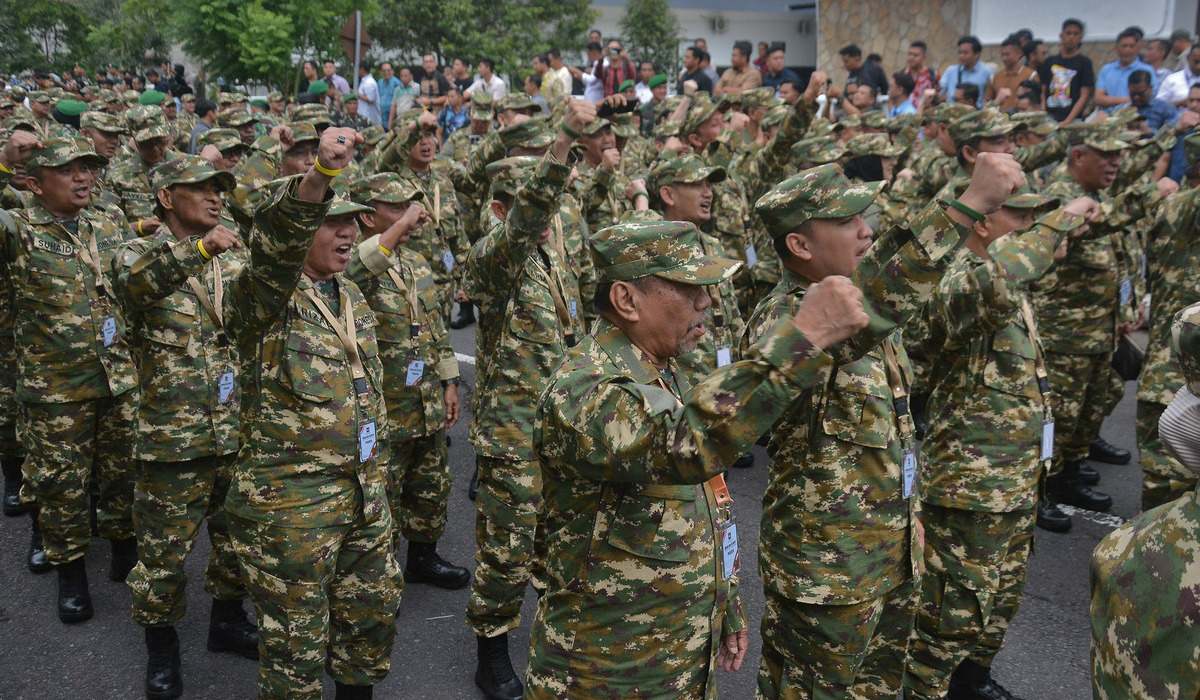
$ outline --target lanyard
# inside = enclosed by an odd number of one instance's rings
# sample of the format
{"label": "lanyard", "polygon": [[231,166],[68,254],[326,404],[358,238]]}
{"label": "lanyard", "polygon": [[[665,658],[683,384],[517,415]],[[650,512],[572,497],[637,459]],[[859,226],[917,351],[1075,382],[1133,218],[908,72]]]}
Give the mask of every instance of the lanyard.
{"label": "lanyard", "polygon": [[573,320],[567,308],[565,301],[565,288],[562,281],[560,272],[557,267],[550,263],[548,256],[542,251],[542,258],[546,264],[549,280],[549,286],[558,319],[564,329],[565,341],[568,347],[573,347],[576,343]]}
{"label": "lanyard", "polygon": [[[711,285],[706,285],[706,289],[710,297],[714,325],[723,338],[726,333],[725,324],[725,317],[723,307],[721,300],[719,287],[716,283]],[[713,251],[709,249],[709,245],[702,235],[701,242],[705,254],[717,257],[723,257],[723,251]],[[717,338],[717,345],[720,346],[721,339]]]}
{"label": "lanyard", "polygon": [[439,231],[439,236],[441,229],[441,206],[440,195],[441,191],[440,186],[440,182],[434,182],[434,196],[432,218],[434,225]]}
{"label": "lanyard", "polygon": [[411,288],[405,285],[401,276],[393,266],[388,268],[387,272],[390,278],[397,287],[401,293],[405,295],[408,306],[409,306],[410,334],[413,339],[417,338],[419,334],[419,325],[417,321],[417,308],[418,300],[415,287],[415,283]]}
{"label": "lanyard", "polygon": [[103,297],[105,293],[111,294],[107,281],[102,273],[95,230],[93,230],[86,247],[77,235],[62,227],[74,244],[79,247],[79,255],[87,266],[92,270],[95,280],[95,285],[99,296]]}
{"label": "lanyard", "polygon": [[1041,348],[1038,341],[1035,320],[1027,296],[1022,293],[1021,304],[1021,312],[1026,325],[1029,338],[1034,347],[1035,355],[1036,375],[1039,389],[1043,402],[1045,418],[1049,419],[1052,415],[1052,402],[1047,370]]}
{"label": "lanyard", "polygon": [[[716,501],[716,505],[721,508],[726,508],[732,501],[723,473],[719,473],[706,482],[713,492]],[[682,407],[682,403],[661,377],[657,377],[657,383],[666,391],[676,398],[677,406]],[[725,516],[729,515],[725,512]]]}
{"label": "lanyard", "polygon": [[203,286],[197,278],[193,276],[187,277],[187,283],[208,315],[216,325],[219,331],[219,336],[222,344],[227,343],[223,325],[223,284],[219,261],[214,257],[211,261],[214,279],[214,290],[215,302],[209,298]]}
{"label": "lanyard", "polygon": [[344,289],[339,289],[341,306],[345,310],[346,320],[345,331],[337,318],[323,301],[310,288],[304,290],[307,295],[316,306],[322,315],[335,331],[342,343],[350,363],[355,390],[361,404],[365,405],[370,392],[366,379],[366,374],[357,347],[352,303]]}
{"label": "lanyard", "polygon": [[610,207],[611,219],[612,225],[617,225],[619,222],[619,213],[617,199],[612,187],[610,187],[608,191],[608,200]]}
{"label": "lanyard", "polygon": [[883,343],[885,362],[894,405],[900,427],[902,443],[907,446],[912,444],[915,431],[904,384],[903,375],[900,370],[893,342],[889,336]]}

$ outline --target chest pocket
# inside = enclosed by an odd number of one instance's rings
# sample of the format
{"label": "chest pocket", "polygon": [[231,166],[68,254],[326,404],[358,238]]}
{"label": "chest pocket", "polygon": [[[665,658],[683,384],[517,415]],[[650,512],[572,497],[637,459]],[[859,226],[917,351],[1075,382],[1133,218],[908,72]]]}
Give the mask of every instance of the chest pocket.
{"label": "chest pocket", "polygon": [[883,351],[878,348],[861,359],[838,368],[826,397],[826,404],[822,419],[823,432],[837,440],[866,447],[880,449],[888,446],[894,423],[890,392],[883,361],[875,356]]}
{"label": "chest pocket", "polygon": [[1023,326],[1011,322],[995,333],[992,340],[992,346],[983,369],[982,383],[986,386],[1006,393],[1034,398],[1039,398],[1035,377],[1036,364],[1034,347]]}
{"label": "chest pocket", "polygon": [[338,397],[349,398],[352,389],[345,361],[345,351],[336,333],[322,323],[298,314],[292,320],[285,348],[284,367],[284,378],[293,393],[306,400],[314,402],[326,402]]}
{"label": "chest pocket", "polygon": [[1070,254],[1069,260],[1077,266],[1090,269],[1107,270],[1116,266],[1117,262],[1114,245],[1109,236],[1099,238],[1074,241],[1069,248]]}
{"label": "chest pocket", "polygon": [[[516,296],[509,305],[508,312],[509,320],[508,324],[512,334],[521,339],[542,345],[554,345],[561,342],[561,334],[554,304],[544,275],[539,268],[537,276],[526,274],[522,276]],[[527,263],[527,269],[533,267],[533,263]]]}
{"label": "chest pocket", "polygon": [[124,202],[124,209],[128,218],[131,220],[148,218],[152,216],[157,199],[155,193],[146,193],[140,192],[127,191],[120,193]]}
{"label": "chest pocket", "polygon": [[66,242],[36,238],[33,249],[29,252],[30,285],[22,291],[18,284],[18,292],[33,298],[40,304],[62,307],[68,307],[73,304],[78,287],[77,278],[78,269],[73,246]]}
{"label": "chest pocket", "polygon": [[607,537],[608,544],[642,558],[670,562],[688,562],[693,554],[693,544],[703,536],[704,522],[698,510],[696,486],[646,485],[628,485],[628,490],[620,501]]}
{"label": "chest pocket", "polygon": [[145,336],[150,342],[176,347],[187,347],[199,309],[197,299],[190,294],[178,292],[154,305],[146,315],[145,322]]}

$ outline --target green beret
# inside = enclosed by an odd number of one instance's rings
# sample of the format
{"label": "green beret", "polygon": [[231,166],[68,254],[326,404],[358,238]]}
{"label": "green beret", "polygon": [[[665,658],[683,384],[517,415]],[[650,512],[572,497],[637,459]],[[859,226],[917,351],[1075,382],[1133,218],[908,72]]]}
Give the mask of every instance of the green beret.
{"label": "green beret", "polygon": [[237,185],[235,177],[228,171],[216,170],[207,159],[194,155],[182,154],[178,157],[165,160],[151,170],[152,186],[155,191],[176,185],[197,184],[215,179],[220,192],[232,191]]}
{"label": "green beret", "polygon": [[772,238],[779,238],[796,231],[806,222],[813,219],[839,219],[862,213],[872,204],[886,182],[852,183],[844,174],[839,164],[831,163],[800,172],[779,183],[756,203],[755,208]]}
{"label": "green beret", "polygon": [[355,102],[356,104],[358,101],[357,95],[352,93],[353,94],[346,95],[343,99],[343,103]]}
{"label": "green beret", "polygon": [[66,116],[78,116],[83,114],[87,109],[87,103],[80,101],[65,99],[58,102],[55,107],[60,113]]}
{"label": "green beret", "polygon": [[631,79],[625,79],[618,87],[618,92],[622,92],[627,89],[630,89],[634,87],[634,81]]}
{"label": "green beret", "polygon": [[960,147],[968,141],[974,138],[993,138],[1010,134],[1016,127],[1005,113],[994,107],[989,107],[984,109],[973,111],[950,122],[950,135],[956,147]]}
{"label": "green beret", "polygon": [[424,195],[423,191],[412,183],[393,172],[380,172],[367,177],[356,180],[349,187],[352,200],[357,203],[368,205],[372,202],[381,202],[393,204],[398,204],[423,199]]}
{"label": "green beret", "polygon": [[660,188],[676,182],[689,183],[695,183],[705,181],[712,183],[723,182],[727,177],[727,172],[722,166],[710,167],[699,157],[690,153],[667,158],[660,157],[653,165],[649,177],[650,185],[655,193]]}
{"label": "green beret", "polygon": [[841,160],[848,162],[854,159],[870,155],[895,158],[901,155],[905,150],[904,146],[892,144],[887,134],[874,133],[856,135],[846,142]]}
{"label": "green beret", "polygon": [[656,74],[648,81],[647,86],[648,88],[652,89],[667,82],[667,76],[663,74]]}
{"label": "green beret", "polygon": [[1172,349],[1184,376],[1187,388],[1195,395],[1200,396],[1200,303],[1195,303],[1180,311],[1174,318],[1172,324]]}
{"label": "green beret", "polygon": [[653,276],[684,284],[711,285],[730,279],[743,263],[725,258],[705,255],[696,226],[689,222],[630,222],[609,227],[596,232],[589,240],[589,250],[599,283],[633,280]]}
{"label": "green beret", "polygon": [[165,93],[153,89],[149,89],[142,93],[139,98],[139,104],[144,105],[161,105],[164,101],[166,97]]}
{"label": "green beret", "polygon": [[800,140],[793,145],[791,150],[793,163],[798,167],[807,163],[807,167],[814,165],[820,165],[833,162],[841,158],[842,152],[836,141],[828,136],[818,136]]}
{"label": "green beret", "polygon": [[542,159],[534,156],[516,156],[502,159],[486,165],[486,174],[490,182],[490,192],[493,197],[498,193],[503,193],[514,196],[524,183],[533,179],[537,171]]}
{"label": "green beret", "polygon": [[108,159],[95,153],[89,140],[66,137],[54,137],[46,140],[42,143],[42,147],[32,154],[25,164],[26,170],[31,172],[37,168],[44,167],[59,167],[80,160],[97,167],[102,167],[108,163]]}
{"label": "green beret", "polygon": [[250,104],[254,106],[265,108],[269,108],[268,100],[265,98],[259,97],[255,97],[250,99]]}
{"label": "green beret", "polygon": [[309,94],[320,95],[325,95],[329,89],[329,84],[322,80],[318,80],[310,83],[308,90]]}

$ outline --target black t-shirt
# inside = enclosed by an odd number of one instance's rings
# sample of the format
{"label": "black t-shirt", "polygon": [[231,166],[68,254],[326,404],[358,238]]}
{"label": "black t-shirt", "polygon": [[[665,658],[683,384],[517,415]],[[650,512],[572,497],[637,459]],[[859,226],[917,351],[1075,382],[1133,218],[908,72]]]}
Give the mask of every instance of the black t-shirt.
{"label": "black t-shirt", "polygon": [[1060,54],[1049,58],[1038,68],[1038,76],[1046,95],[1046,112],[1057,121],[1065,120],[1078,101],[1082,88],[1095,88],[1095,76],[1092,61],[1081,54],[1067,58]]}
{"label": "black t-shirt", "polygon": [[693,80],[698,84],[697,92],[705,92],[712,96],[714,89],[714,85],[710,77],[698,68],[695,72],[684,74],[680,82],[679,93],[683,93],[682,84],[688,80]]}
{"label": "black t-shirt", "polygon": [[863,64],[858,70],[850,74],[848,83],[872,85],[876,88],[877,95],[886,95],[888,90],[888,81],[887,77],[882,69],[869,61]]}

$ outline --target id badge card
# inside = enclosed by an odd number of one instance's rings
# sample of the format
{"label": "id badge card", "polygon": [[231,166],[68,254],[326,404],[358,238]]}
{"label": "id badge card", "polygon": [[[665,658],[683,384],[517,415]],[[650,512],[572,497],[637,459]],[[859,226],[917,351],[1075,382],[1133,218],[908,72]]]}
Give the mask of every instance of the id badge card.
{"label": "id badge card", "polygon": [[233,393],[235,380],[234,373],[231,369],[221,374],[218,379],[218,404],[226,404],[231,398]]}
{"label": "id badge card", "polygon": [[909,498],[914,495],[915,489],[917,466],[917,455],[915,447],[907,447],[902,449],[902,492],[903,498]]}
{"label": "id badge card", "polygon": [[409,363],[406,375],[405,382],[405,386],[415,386],[422,378],[425,365],[424,361],[420,360],[414,360]]}
{"label": "id badge card", "polygon": [[1041,460],[1045,461],[1053,459],[1054,449],[1054,433],[1055,425],[1054,418],[1043,420],[1043,426],[1041,442]]}
{"label": "id badge card", "polygon": [[722,347],[717,349],[716,357],[717,359],[717,368],[731,364],[731,349],[727,347]]}
{"label": "id badge card", "polygon": [[570,300],[570,309],[569,313],[571,318],[577,318],[577,308],[578,304],[577,300]]}
{"label": "id badge card", "polygon": [[117,331],[115,318],[111,316],[107,316],[102,319],[101,326],[104,347],[109,347],[115,343],[117,336]]}
{"label": "id badge card", "polygon": [[732,518],[718,525],[718,538],[721,555],[722,571],[723,579],[727,580],[740,570],[736,525]]}
{"label": "id badge card", "polygon": [[442,261],[447,271],[448,272],[452,272],[456,262],[453,252],[449,250],[445,250],[442,255]]}
{"label": "id badge card", "polygon": [[377,436],[376,433],[376,424],[374,419],[359,421],[358,432],[359,458],[361,462],[365,462],[375,456]]}
{"label": "id badge card", "polygon": [[1120,282],[1119,289],[1119,297],[1121,305],[1127,305],[1132,301],[1133,293],[1131,280],[1127,278],[1123,278]]}
{"label": "id badge card", "polygon": [[758,260],[756,250],[754,244],[750,243],[745,247],[746,263],[748,269],[754,267]]}

